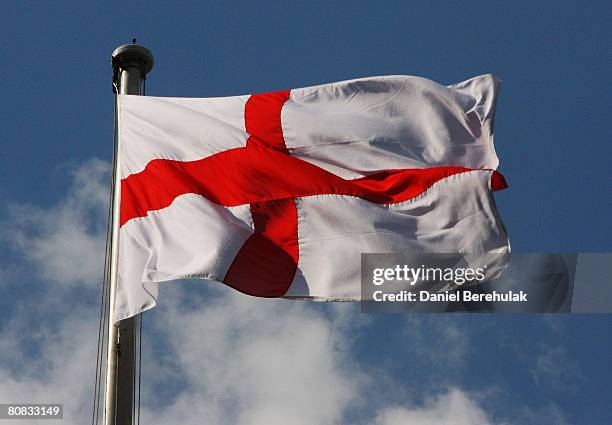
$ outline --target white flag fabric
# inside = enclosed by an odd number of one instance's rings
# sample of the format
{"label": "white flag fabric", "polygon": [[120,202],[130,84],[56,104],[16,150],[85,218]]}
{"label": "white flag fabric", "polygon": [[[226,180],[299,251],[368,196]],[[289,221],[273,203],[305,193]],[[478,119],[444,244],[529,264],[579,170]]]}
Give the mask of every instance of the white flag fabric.
{"label": "white flag fabric", "polygon": [[219,98],[176,98],[118,95],[121,206],[119,266],[114,321],[130,317],[156,305],[159,282],[180,279],[205,279],[217,281],[254,296],[303,298],[319,300],[356,300],[360,298],[360,253],[394,252],[509,253],[509,241],[490,192],[506,187],[502,176],[496,171],[499,162],[493,146],[493,124],[499,80],[489,74],[447,87],[419,77],[403,76],[373,77],[271,93]]}

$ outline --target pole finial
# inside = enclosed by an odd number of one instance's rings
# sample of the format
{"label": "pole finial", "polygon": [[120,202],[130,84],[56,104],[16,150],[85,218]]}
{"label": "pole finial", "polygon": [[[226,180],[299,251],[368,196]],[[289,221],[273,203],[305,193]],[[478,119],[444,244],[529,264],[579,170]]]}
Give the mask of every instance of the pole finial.
{"label": "pole finial", "polygon": [[143,46],[135,44],[136,40],[134,37],[132,40],[133,44],[128,44],[120,46],[113,51],[112,56],[112,60],[113,68],[118,67],[122,69],[126,69],[130,67],[136,67],[140,69],[142,74],[145,75],[150,72],[153,66],[153,55],[148,49]]}
{"label": "pole finial", "polygon": [[154,61],[152,53],[146,48],[144,46],[136,45],[136,38],[132,39],[133,44],[127,44],[117,47],[112,54],[113,82],[113,92],[117,94],[121,71],[131,67],[135,67],[139,69],[143,79],[145,79],[147,74],[152,70]]}

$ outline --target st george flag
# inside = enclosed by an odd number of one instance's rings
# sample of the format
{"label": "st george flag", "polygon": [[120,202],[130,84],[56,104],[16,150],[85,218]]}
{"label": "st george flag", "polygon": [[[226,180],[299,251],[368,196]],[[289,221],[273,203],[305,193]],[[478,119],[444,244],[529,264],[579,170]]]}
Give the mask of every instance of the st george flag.
{"label": "st george flag", "polygon": [[159,282],[180,279],[205,279],[220,282],[244,293],[262,297],[283,297],[324,301],[360,300],[360,253],[509,253],[508,237],[496,209],[491,191],[506,188],[504,178],[496,171],[499,162],[493,146],[493,124],[500,81],[492,75],[484,75],[447,87],[423,78],[408,76],[373,77],[263,94],[213,98],[183,98],[118,95],[120,194],[119,262],[114,321],[130,317],[156,305]]}

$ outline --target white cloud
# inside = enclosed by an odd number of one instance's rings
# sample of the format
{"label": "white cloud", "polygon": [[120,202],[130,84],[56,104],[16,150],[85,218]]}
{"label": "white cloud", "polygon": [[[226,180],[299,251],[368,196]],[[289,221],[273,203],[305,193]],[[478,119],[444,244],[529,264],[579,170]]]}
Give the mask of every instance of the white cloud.
{"label": "white cloud", "polygon": [[[177,300],[164,299],[164,312],[156,322],[163,325],[161,331],[167,335],[177,365],[185,379],[183,390],[172,405],[150,411],[147,423],[164,423],[175,422],[182,409],[189,405],[206,414],[208,423],[229,423],[246,424],[253,425],[274,423],[297,424],[331,424],[340,423],[350,402],[357,398],[360,385],[360,371],[354,364],[349,351],[344,350],[344,335],[335,328],[333,321],[303,303],[290,301],[253,299],[240,294],[224,291],[224,295],[200,308],[186,311]],[[200,423],[200,417],[194,415],[188,423]]]}
{"label": "white cloud", "polygon": [[[459,389],[444,391],[418,406],[409,401],[403,405],[381,406],[368,412],[369,417],[351,418],[351,408],[368,406],[368,393],[382,391],[380,386],[389,383],[376,379],[381,370],[362,371],[347,340],[352,329],[335,320],[336,312],[325,312],[306,303],[277,300],[254,299],[223,288],[213,291],[213,298],[205,299],[177,286],[171,291],[163,291],[163,304],[156,311],[145,314],[145,340],[142,421],[148,424],[224,424],[253,425],[274,423],[319,425],[375,423],[379,425],[414,424],[497,425],[474,399]],[[13,341],[17,355],[0,359],[0,400],[19,402],[62,402],[65,407],[65,424],[70,425],[89,422],[95,359],[96,328],[95,313],[79,307],[76,299],[65,305],[67,311],[53,323],[40,325],[27,316],[27,306],[17,309],[18,313],[0,332],[0,342]]]}
{"label": "white cloud", "polygon": [[379,414],[375,422],[376,425],[491,425],[496,424],[501,425],[503,422],[494,421],[481,406],[464,392],[455,388],[431,398],[422,405],[410,408],[402,407],[388,408]]}
{"label": "white cloud", "polygon": [[[384,364],[371,364],[367,370],[357,361],[354,345],[372,320],[352,306],[340,304],[325,306],[282,300],[253,299],[223,287],[195,294],[187,286],[178,286],[169,291],[163,289],[160,307],[145,315],[145,337],[143,395],[143,424],[223,424],[252,425],[278,423],[293,425],[374,424],[381,425],[502,425],[488,414],[481,399],[457,388],[439,390],[419,404],[413,400],[422,399],[423,383],[395,380]],[[23,261],[19,266],[23,277],[26,271],[39,281],[35,297],[28,297],[29,291],[23,291],[11,306],[11,317],[0,320],[0,400],[7,402],[62,402],[65,406],[65,425],[89,423],[95,362],[96,324],[97,309],[93,303],[93,288],[100,283],[104,243],[109,164],[93,159],[75,171],[66,195],[54,206],[46,208],[30,205],[10,205],[3,239]],[[444,370],[463,364],[471,350],[467,333],[448,317],[431,320],[410,320],[404,336],[405,358],[433,369],[443,364]],[[389,393],[401,394],[389,402],[375,395]]]}
{"label": "white cloud", "polygon": [[14,269],[4,279],[14,279],[15,275],[34,276],[41,281],[70,286],[99,283],[103,267],[103,259],[106,228],[106,211],[110,174],[110,164],[93,158],[73,172],[72,183],[64,197],[55,205],[49,208],[41,208],[33,205],[15,204],[8,204],[8,218],[3,224],[4,231],[3,241],[24,261],[18,273]]}
{"label": "white cloud", "polygon": [[[276,423],[295,425],[371,424],[382,425],[501,425],[506,423],[493,417],[485,406],[500,401],[481,394],[474,395],[457,388],[443,390],[367,408],[370,394],[384,392],[389,381],[382,379],[386,372],[376,367],[365,370],[358,364],[350,342],[355,329],[339,319],[336,312],[314,307],[309,303],[251,298],[222,287],[197,294],[177,284],[170,290],[162,288],[162,302],[157,309],[145,314],[145,338],[142,421],[151,425],[177,423],[192,425],[203,423],[249,425]],[[66,312],[51,324],[39,324],[28,315],[28,303],[16,310],[16,315],[0,329],[0,344],[17,355],[0,357],[0,400],[20,402],[62,402],[65,406],[65,425],[88,423],[90,417],[96,338],[95,312],[78,306],[79,300],[71,298],[65,305]],[[397,381],[392,391],[399,391],[401,386],[411,387],[413,395],[423,390],[421,383]],[[527,423],[537,423],[550,415],[532,413]],[[357,418],[351,415],[353,407],[368,413]],[[565,423],[560,411],[554,410],[559,423]],[[190,285],[206,285],[199,281]]]}
{"label": "white cloud", "polygon": [[[110,171],[110,164],[92,158],[73,171],[70,184],[57,203],[49,207],[24,204],[8,203],[5,207],[0,243],[8,248],[3,259],[1,280],[3,296],[12,298],[0,322],[0,399],[4,402],[64,402],[64,424],[85,424],[90,414],[95,362],[95,346],[97,335],[97,308],[93,302],[101,281],[106,227],[106,212]],[[26,289],[23,282],[31,282]]]}
{"label": "white cloud", "polygon": [[[71,425],[87,423],[85,419],[90,418],[91,412],[92,392],[95,362],[95,346],[96,324],[91,314],[71,306],[72,313],[80,319],[72,321],[70,313],[65,314],[61,322],[41,329],[31,322],[26,315],[15,317],[11,324],[4,326],[0,335],[0,342],[4,350],[15,350],[12,359],[2,358],[0,365],[0,399],[4,403],[64,403],[64,424]],[[32,421],[31,423],[47,423],[49,421]],[[27,330],[23,330],[23,324],[27,324]],[[10,340],[12,344],[4,345]]]}

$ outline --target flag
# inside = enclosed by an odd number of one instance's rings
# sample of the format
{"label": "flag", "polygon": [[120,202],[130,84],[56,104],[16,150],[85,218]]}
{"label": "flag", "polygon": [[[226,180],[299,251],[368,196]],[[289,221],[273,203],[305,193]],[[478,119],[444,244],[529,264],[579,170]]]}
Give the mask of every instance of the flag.
{"label": "flag", "polygon": [[505,187],[505,179],[496,171],[499,162],[493,146],[493,123],[500,80],[489,74],[447,87],[423,78],[408,76],[373,77],[269,93],[219,98],[182,98],[118,95],[120,194],[119,262],[114,321],[129,317],[156,305],[159,282],[180,279],[205,279],[219,282],[253,296],[303,298],[317,300],[358,300],[360,296],[360,253],[398,252],[509,253],[508,236],[499,217],[491,192]]}

